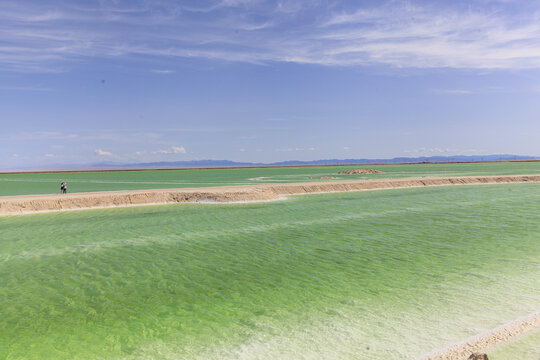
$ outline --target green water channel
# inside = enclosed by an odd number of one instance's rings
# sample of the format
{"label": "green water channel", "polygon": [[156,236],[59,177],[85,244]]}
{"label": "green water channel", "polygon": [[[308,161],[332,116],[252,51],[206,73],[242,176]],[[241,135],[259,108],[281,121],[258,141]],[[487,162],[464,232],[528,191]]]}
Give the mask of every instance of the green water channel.
{"label": "green water channel", "polygon": [[[474,176],[529,174],[540,174],[540,162],[503,162],[499,163],[430,164],[375,165],[296,167],[266,168],[212,169],[170,170],[132,171],[19,174],[0,174],[0,196],[31,194],[59,193],[61,181],[68,181],[68,192],[79,192],[171,188],[202,187],[228,185],[246,185],[266,183],[356,180],[407,177],[434,176]],[[381,174],[355,175],[340,175],[339,172],[359,168],[375,169],[384,172]]]}
{"label": "green water channel", "polygon": [[506,184],[425,188],[301,196],[270,203],[221,205],[185,204],[0,217],[0,358],[10,359],[412,359],[540,309],[540,184]]}
{"label": "green water channel", "polygon": [[540,359],[540,329],[538,329],[509,342],[496,347],[487,352],[490,360],[507,360],[511,359],[528,360],[536,360]]}

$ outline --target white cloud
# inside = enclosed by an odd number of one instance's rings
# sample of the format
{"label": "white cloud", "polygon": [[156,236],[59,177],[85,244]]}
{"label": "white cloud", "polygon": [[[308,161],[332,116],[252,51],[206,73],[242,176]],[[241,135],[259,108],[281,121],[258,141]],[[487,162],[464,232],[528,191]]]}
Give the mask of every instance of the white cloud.
{"label": "white cloud", "polygon": [[490,68],[538,67],[540,63],[540,47],[537,40],[540,34],[540,26],[533,15],[526,21],[516,19],[512,17],[486,11],[460,11],[451,8],[445,9],[405,5],[396,7],[384,6],[374,9],[336,15],[326,25],[330,30],[325,36],[341,46],[334,46],[330,51],[334,59],[357,54],[348,61],[362,58],[367,62],[378,62],[398,66],[427,67]]}
{"label": "white cloud", "polygon": [[97,155],[100,156],[112,156],[112,153],[107,151],[105,151],[101,149],[97,149],[93,152]]}
{"label": "white cloud", "polygon": [[430,148],[423,147],[416,149],[404,150],[403,153],[413,156],[443,156],[466,155],[471,155],[479,153],[476,149],[466,149],[448,148],[434,147]]}
{"label": "white cloud", "polygon": [[44,156],[47,158],[52,158],[56,155],[52,154],[45,154]]}
{"label": "white cloud", "polygon": [[411,154],[422,155],[426,153],[426,148],[424,147],[420,147],[422,148],[414,149],[410,149],[404,150],[404,153],[409,154]]}
{"label": "white cloud", "polygon": [[[305,151],[305,148],[295,147],[297,148],[280,148],[276,149],[276,151],[281,152],[286,152],[301,151]],[[310,148],[307,150],[315,150],[315,148]]]}
{"label": "white cloud", "polygon": [[182,146],[178,147],[172,146],[171,149],[173,153],[177,154],[182,153],[180,154],[185,154],[186,152],[185,148]]}
{"label": "white cloud", "polygon": [[[21,132],[10,134],[11,138],[19,140],[61,140],[82,142],[86,141],[95,143],[99,142],[130,143],[138,143],[151,141],[159,138],[163,135],[160,133],[153,133],[141,130],[137,131],[128,132],[124,129],[81,129],[76,133],[66,133],[58,131],[47,131]],[[54,144],[59,148],[65,146],[60,144]],[[164,132],[168,132],[170,130],[164,130]]]}
{"label": "white cloud", "polygon": [[[540,24],[538,17],[540,6],[531,2],[528,10],[511,3],[502,5],[496,2],[486,6],[463,6],[459,2],[427,3],[423,6],[416,6],[404,1],[378,2],[375,7],[338,10],[340,3],[330,6],[323,2],[244,0],[213,1],[206,8],[192,9],[175,2],[148,2],[138,8],[124,6],[120,3],[99,8],[67,7],[60,12],[48,12],[45,7],[18,6],[16,2],[0,6],[0,21],[4,26],[0,41],[0,67],[6,71],[64,71],[76,58],[132,58],[142,56],[153,56],[163,60],[177,57],[200,58],[261,64],[272,62],[289,62],[339,66],[387,65],[397,67],[430,68],[438,67],[488,69],[540,68]],[[158,68],[150,71],[168,75],[172,70]],[[199,11],[199,16],[192,16],[194,11]],[[41,25],[36,31],[36,23]]]}
{"label": "white cloud", "polygon": [[73,140],[78,138],[79,136],[75,134],[66,134],[61,132],[55,131],[37,131],[35,132],[23,132],[14,134],[11,136],[15,139],[24,140]]}
{"label": "white cloud", "polygon": [[154,70],[149,70],[153,73],[160,74],[170,74],[175,72],[172,70],[156,69],[152,69]]}
{"label": "white cloud", "polygon": [[240,152],[244,152],[247,151],[243,148],[240,148],[239,150]]}
{"label": "white cloud", "polygon": [[465,95],[469,94],[473,94],[473,91],[469,90],[461,89],[439,89],[434,91],[437,93],[446,94]]}
{"label": "white cloud", "polygon": [[186,154],[186,151],[184,147],[182,146],[172,146],[171,148],[164,150],[158,150],[151,153],[155,154]]}
{"label": "white cloud", "polygon": [[474,155],[485,154],[487,150],[483,150],[471,148],[465,148],[461,149],[455,148],[439,148],[437,147],[431,148],[422,147],[417,149],[405,150],[403,152],[408,155],[413,156],[449,156],[470,155]]}
{"label": "white cloud", "polygon": [[450,150],[446,148],[447,149],[437,148],[431,148],[430,151],[432,153],[446,154],[450,152]]}

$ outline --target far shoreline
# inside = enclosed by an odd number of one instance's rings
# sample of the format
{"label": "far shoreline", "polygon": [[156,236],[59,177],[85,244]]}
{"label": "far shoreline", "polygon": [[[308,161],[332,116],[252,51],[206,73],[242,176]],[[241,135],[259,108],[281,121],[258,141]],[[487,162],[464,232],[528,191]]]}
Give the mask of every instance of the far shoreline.
{"label": "far shoreline", "polygon": [[404,165],[428,165],[451,164],[472,164],[517,162],[540,162],[540,159],[523,159],[519,160],[497,160],[475,161],[456,161],[434,162],[427,161],[419,162],[406,162],[362,163],[340,164],[327,164],[273,165],[224,166],[208,167],[161,167],[125,168],[121,167],[115,168],[88,168],[56,170],[24,170],[0,171],[0,175],[19,174],[43,174],[66,173],[85,173],[108,172],[127,172],[150,171],[163,171],[186,170],[209,170],[244,169],[256,169],[260,168],[265,169],[271,168],[316,167],[330,167],[369,166]]}

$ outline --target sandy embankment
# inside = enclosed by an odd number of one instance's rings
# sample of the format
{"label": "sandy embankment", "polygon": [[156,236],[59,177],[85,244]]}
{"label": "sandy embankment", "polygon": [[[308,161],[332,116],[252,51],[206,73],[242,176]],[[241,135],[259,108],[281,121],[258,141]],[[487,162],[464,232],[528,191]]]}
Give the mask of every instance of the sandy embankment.
{"label": "sandy embankment", "polygon": [[349,175],[368,174],[382,174],[385,172],[374,169],[351,169],[353,170],[348,170],[340,172],[338,173],[341,175]]}
{"label": "sandy embankment", "polygon": [[420,360],[458,360],[467,359],[472,353],[479,352],[485,352],[485,350],[519,336],[527,332],[540,327],[540,313],[533,313],[528,316],[521,318],[515,320],[502,326],[470,338],[460,343],[453,345],[441,350],[420,358]]}
{"label": "sandy embankment", "polygon": [[6,196],[0,196],[0,215],[24,214],[47,211],[55,211],[154,204],[180,203],[187,202],[218,202],[259,201],[277,200],[283,196],[301,194],[354,191],[431,186],[509,183],[540,182],[540,175],[510,175],[508,176],[485,176],[430,178],[404,178],[392,179],[295,183],[265,184],[194,188],[111,191],[65,194]]}

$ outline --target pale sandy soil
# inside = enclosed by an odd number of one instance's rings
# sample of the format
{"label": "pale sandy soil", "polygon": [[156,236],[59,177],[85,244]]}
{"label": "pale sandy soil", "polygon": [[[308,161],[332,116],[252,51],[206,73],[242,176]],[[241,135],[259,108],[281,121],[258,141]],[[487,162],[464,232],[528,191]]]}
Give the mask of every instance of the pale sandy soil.
{"label": "pale sandy soil", "polygon": [[468,339],[460,343],[452,345],[446,348],[421,358],[419,360],[458,360],[467,359],[473,353],[485,352],[485,350],[492,347],[524,334],[527,332],[540,327],[540,313],[535,313],[522,318],[517,319],[504,325]]}
{"label": "pale sandy soil", "polygon": [[347,175],[366,174],[381,174],[385,172],[373,169],[353,169],[351,170],[343,171],[338,174],[343,175]]}
{"label": "pale sandy soil", "polygon": [[432,186],[535,182],[540,182],[540,175],[510,175],[508,176],[489,176],[414,178],[405,178],[374,180],[339,181],[323,182],[265,184],[195,188],[136,190],[93,192],[63,194],[7,196],[0,196],[0,215],[26,214],[47,211],[60,211],[82,209],[142,205],[193,202],[219,202],[223,203],[236,202],[276,200],[288,195],[385,189]]}

